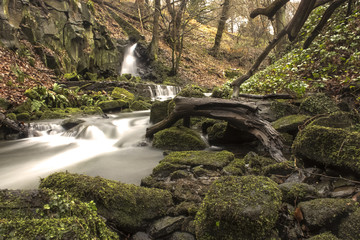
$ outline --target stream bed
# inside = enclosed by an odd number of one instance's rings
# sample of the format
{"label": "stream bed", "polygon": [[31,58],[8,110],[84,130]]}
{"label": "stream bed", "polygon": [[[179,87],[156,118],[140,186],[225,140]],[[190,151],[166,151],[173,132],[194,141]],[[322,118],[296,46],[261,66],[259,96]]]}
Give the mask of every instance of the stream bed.
{"label": "stream bed", "polygon": [[141,179],[149,175],[162,158],[162,151],[150,147],[145,139],[145,132],[149,124],[149,111],[139,111],[141,112],[109,114],[107,119],[97,116],[82,118],[85,122],[67,131],[62,128],[60,124],[63,120],[53,120],[31,123],[33,130],[41,136],[18,140],[0,142],[0,189],[30,189],[38,187],[40,179],[58,171],[66,171],[93,176],[98,176],[127,183],[140,184]]}

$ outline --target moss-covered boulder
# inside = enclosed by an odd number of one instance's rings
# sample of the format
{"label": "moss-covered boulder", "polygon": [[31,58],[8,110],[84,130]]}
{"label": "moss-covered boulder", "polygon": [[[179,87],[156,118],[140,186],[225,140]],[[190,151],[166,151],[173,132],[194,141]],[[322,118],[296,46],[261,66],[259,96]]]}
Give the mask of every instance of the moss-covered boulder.
{"label": "moss-covered boulder", "polygon": [[299,113],[299,107],[293,104],[286,100],[273,100],[270,105],[269,114],[272,116],[271,119],[276,119],[274,120],[290,115],[294,115]]}
{"label": "moss-covered boulder", "polygon": [[301,210],[303,214],[304,219],[308,228],[312,231],[316,231],[324,229],[329,230],[333,229],[336,224],[343,218],[347,216],[349,213],[353,212],[358,208],[357,203],[350,199],[341,199],[326,198],[322,199],[317,199],[300,203],[298,206]]}
{"label": "moss-covered boulder", "polygon": [[225,135],[227,127],[227,123],[226,122],[222,122],[220,123],[216,123],[208,128],[207,131],[208,135],[208,139],[211,144],[214,144],[221,143]]}
{"label": "moss-covered boulder", "polygon": [[130,92],[123,88],[115,87],[112,92],[111,95],[112,98],[115,99],[119,99],[124,100],[128,102],[130,102],[134,101],[135,97],[134,94],[130,93]]}
{"label": "moss-covered boulder", "polygon": [[223,168],[223,172],[226,174],[230,175],[234,175],[241,176],[245,174],[246,170],[246,164],[244,159],[236,159],[231,162],[230,163],[230,164]]}
{"label": "moss-covered boulder", "polygon": [[272,123],[272,125],[274,128],[274,129],[278,131],[295,135],[298,131],[298,127],[304,123],[304,122],[310,118],[310,117],[306,115],[302,115],[298,114],[300,115],[289,115],[281,118]]}
{"label": "moss-covered boulder", "polygon": [[301,202],[305,200],[309,200],[318,197],[318,193],[316,189],[312,186],[305,183],[300,183],[293,182],[289,183],[285,183],[281,184],[277,187],[282,191],[283,201],[291,204],[295,204],[297,202]]}
{"label": "moss-covered boulder", "polygon": [[338,235],[340,239],[347,240],[351,240],[360,239],[360,208],[356,208],[358,209],[355,212],[351,213],[348,217],[342,220],[339,226],[338,231]]}
{"label": "moss-covered boulder", "polygon": [[181,126],[176,127],[172,127],[158,132],[154,135],[153,142],[153,146],[157,148],[169,150],[179,151],[196,150],[201,150],[207,147],[206,143],[203,141],[199,133],[191,129]]}
{"label": "moss-covered boulder", "polygon": [[128,102],[123,100],[105,100],[107,101],[102,101],[98,103],[98,105],[101,109],[101,110],[105,112],[112,111],[120,110],[125,107],[128,106]]}
{"label": "moss-covered boulder", "polygon": [[326,116],[318,118],[311,122],[311,125],[315,125],[327,127],[338,128],[350,128],[355,125],[359,123],[359,117],[354,114],[348,112],[344,112],[338,111]]}
{"label": "moss-covered boulder", "polygon": [[134,102],[130,104],[130,108],[132,111],[136,111],[147,110],[151,108],[151,104],[148,103],[144,101],[140,100],[136,101],[134,101]]}
{"label": "moss-covered boulder", "polygon": [[167,117],[168,115],[168,105],[170,101],[170,100],[166,101],[156,101],[152,104],[151,108],[150,117],[150,122],[154,124],[161,121]]}
{"label": "moss-covered boulder", "polygon": [[157,189],[151,189],[104,179],[100,177],[91,177],[84,175],[65,173],[55,173],[41,180],[40,188],[49,188],[58,191],[66,190],[74,196],[84,201],[88,201],[93,200],[97,205],[99,213],[107,219],[112,225],[125,232],[135,232],[139,230],[144,230],[152,220],[164,216],[173,203],[171,195],[168,191]]}
{"label": "moss-covered boulder", "polygon": [[281,191],[277,188],[277,184],[268,178],[261,176],[249,176],[231,176],[223,177],[215,181],[211,186],[196,216],[196,235],[198,240],[239,239],[269,239],[278,218],[278,211],[281,205]]}
{"label": "moss-covered boulder", "polygon": [[324,94],[315,94],[317,95],[310,96],[303,100],[300,106],[300,111],[311,115],[323,114],[332,113],[338,111],[339,111],[339,109],[334,101],[330,98]]}
{"label": "moss-covered boulder", "polygon": [[[153,170],[155,171],[160,168],[164,168],[161,166],[171,164],[176,166],[176,170],[180,169],[179,166],[189,166],[194,167],[202,165],[204,168],[213,169],[218,169],[227,166],[230,162],[234,160],[234,154],[230,152],[226,151],[217,152],[205,151],[182,151],[178,152],[172,152],[166,156],[163,160],[161,160],[158,166]],[[180,168],[184,170],[184,167]]]}
{"label": "moss-covered boulder", "polygon": [[19,121],[30,121],[31,117],[29,113],[25,112],[21,113],[20,113],[16,115],[16,119]]}
{"label": "moss-covered boulder", "polygon": [[54,109],[53,111],[49,110],[46,111],[42,114],[40,119],[42,120],[51,119],[62,119],[68,117],[68,113],[67,115],[63,110],[57,109],[59,110]]}
{"label": "moss-covered boulder", "polygon": [[189,85],[185,87],[176,95],[179,96],[186,97],[201,98],[205,97],[204,92],[204,91],[201,87],[193,85]]}
{"label": "moss-covered boulder", "polygon": [[360,174],[360,132],[353,132],[343,129],[325,127],[313,125],[306,128],[298,134],[294,141],[292,148],[295,155],[306,160],[310,160],[316,163],[337,168],[341,170],[350,170]]}
{"label": "moss-covered boulder", "polygon": [[[326,232],[326,233],[319,234],[308,239],[309,240],[341,240],[338,238],[330,232]],[[343,237],[342,239],[344,239]]]}
{"label": "moss-covered boulder", "polygon": [[104,219],[98,215],[96,206],[94,202],[82,202],[65,192],[56,192],[47,189],[45,190],[4,190],[0,191],[0,225],[0,239],[85,239],[119,239],[116,233],[112,232],[106,225]]}

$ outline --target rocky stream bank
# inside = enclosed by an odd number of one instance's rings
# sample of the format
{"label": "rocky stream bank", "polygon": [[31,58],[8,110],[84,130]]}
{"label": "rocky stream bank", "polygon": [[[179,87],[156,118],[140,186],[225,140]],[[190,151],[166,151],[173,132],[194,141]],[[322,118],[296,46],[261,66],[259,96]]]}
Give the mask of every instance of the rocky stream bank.
{"label": "rocky stream bank", "polygon": [[[302,100],[248,100],[257,105],[259,116],[268,121],[282,134],[284,145],[283,152],[289,161],[278,162],[270,157],[263,145],[246,131],[235,130],[226,122],[198,117],[190,120],[191,129],[184,129],[181,121],[171,128],[155,133],[153,141],[154,146],[164,149],[164,158],[153,170],[151,175],[143,179],[140,187],[101,178],[63,172],[55,173],[43,179],[38,190],[0,190],[0,239],[24,239],[28,238],[63,239],[130,239],[134,240],[157,239],[185,240],[200,239],[360,239],[360,180],[359,158],[360,154],[359,114],[349,107],[337,103],[321,93]],[[161,121],[173,108],[174,101],[156,102],[152,105],[151,118],[153,122]],[[210,146],[204,141],[199,132],[207,136]]]}

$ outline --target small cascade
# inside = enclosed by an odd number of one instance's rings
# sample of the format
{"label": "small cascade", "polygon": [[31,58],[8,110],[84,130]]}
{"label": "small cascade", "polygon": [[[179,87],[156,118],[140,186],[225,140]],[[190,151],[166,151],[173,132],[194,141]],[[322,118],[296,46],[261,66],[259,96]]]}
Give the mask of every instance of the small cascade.
{"label": "small cascade", "polygon": [[128,73],[133,75],[136,76],[138,75],[137,70],[137,66],[135,54],[135,50],[137,45],[137,42],[126,49],[124,56],[124,59],[122,63],[122,66],[120,74],[124,74]]}
{"label": "small cascade", "polygon": [[148,87],[150,92],[151,98],[154,102],[156,100],[160,101],[163,101],[171,99],[175,97],[177,93],[179,93],[181,89],[179,86],[158,85],[153,85]]}

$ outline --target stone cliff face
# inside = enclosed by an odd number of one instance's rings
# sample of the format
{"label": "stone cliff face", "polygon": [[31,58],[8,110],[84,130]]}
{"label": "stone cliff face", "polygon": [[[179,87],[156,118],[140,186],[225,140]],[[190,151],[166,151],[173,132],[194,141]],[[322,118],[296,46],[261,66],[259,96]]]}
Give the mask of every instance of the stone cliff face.
{"label": "stone cliff face", "polygon": [[116,43],[110,36],[106,28],[97,22],[93,15],[94,8],[91,1],[63,0],[0,0],[0,42],[10,48],[18,48],[20,44],[19,40],[27,40],[33,45],[37,54],[41,56],[43,61],[49,68],[54,69],[57,74],[75,71],[83,74],[87,72],[97,73],[106,77],[117,73],[120,67],[124,45],[126,45],[126,41]]}

